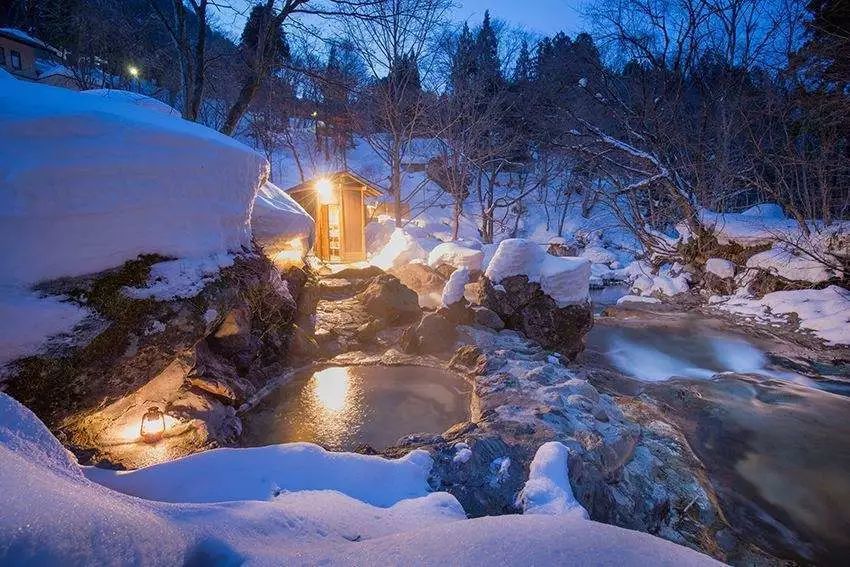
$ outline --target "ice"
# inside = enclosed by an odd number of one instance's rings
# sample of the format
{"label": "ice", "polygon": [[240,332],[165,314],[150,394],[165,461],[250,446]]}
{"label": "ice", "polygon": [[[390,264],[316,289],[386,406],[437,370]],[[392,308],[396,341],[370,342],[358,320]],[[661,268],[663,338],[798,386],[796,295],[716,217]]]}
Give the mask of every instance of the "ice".
{"label": "ice", "polygon": [[518,506],[522,508],[525,514],[540,514],[564,516],[585,520],[589,519],[588,513],[574,497],[569,481],[568,470],[569,449],[561,443],[552,441],[545,443],[539,447],[530,465],[529,476],[527,481],[517,499]]}

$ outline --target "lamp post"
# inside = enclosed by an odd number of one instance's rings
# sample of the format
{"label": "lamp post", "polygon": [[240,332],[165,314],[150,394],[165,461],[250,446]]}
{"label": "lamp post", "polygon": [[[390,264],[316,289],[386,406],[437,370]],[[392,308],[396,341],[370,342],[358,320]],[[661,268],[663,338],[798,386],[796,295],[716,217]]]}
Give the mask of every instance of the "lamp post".
{"label": "lamp post", "polygon": [[135,83],[135,89],[138,93],[138,79],[140,72],[137,67],[133,65],[129,65],[127,70],[132,78],[133,83]]}

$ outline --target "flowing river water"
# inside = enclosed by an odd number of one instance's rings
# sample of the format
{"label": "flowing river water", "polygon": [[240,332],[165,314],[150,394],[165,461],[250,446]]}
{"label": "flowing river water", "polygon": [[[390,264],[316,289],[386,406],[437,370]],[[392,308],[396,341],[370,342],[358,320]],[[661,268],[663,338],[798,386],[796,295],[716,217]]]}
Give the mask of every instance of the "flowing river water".
{"label": "flowing river water", "polygon": [[729,522],[740,535],[778,557],[819,564],[845,564],[850,555],[850,396],[847,362],[826,363],[800,347],[763,333],[757,333],[710,317],[689,313],[658,313],[638,309],[622,317],[600,317],[587,339],[586,359],[591,365],[608,366],[627,378],[619,383],[624,393],[646,395],[664,404],[666,417],[684,433],[692,449],[704,464]]}

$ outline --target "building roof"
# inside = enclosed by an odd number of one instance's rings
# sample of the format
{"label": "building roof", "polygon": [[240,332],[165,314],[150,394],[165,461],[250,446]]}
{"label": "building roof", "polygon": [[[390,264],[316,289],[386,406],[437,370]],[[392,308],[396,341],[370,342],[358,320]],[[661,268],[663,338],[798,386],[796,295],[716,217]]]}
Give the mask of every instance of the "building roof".
{"label": "building roof", "polygon": [[364,177],[350,170],[343,170],[319,175],[287,189],[286,193],[296,193],[314,189],[316,181],[321,178],[326,178],[337,183],[342,182],[348,185],[360,185],[364,187],[366,196],[375,197],[383,194],[384,190],[378,185],[370,181]]}
{"label": "building roof", "polygon": [[0,28],[0,37],[4,37],[35,48],[45,50],[57,55],[61,55],[59,50],[19,29],[13,28]]}

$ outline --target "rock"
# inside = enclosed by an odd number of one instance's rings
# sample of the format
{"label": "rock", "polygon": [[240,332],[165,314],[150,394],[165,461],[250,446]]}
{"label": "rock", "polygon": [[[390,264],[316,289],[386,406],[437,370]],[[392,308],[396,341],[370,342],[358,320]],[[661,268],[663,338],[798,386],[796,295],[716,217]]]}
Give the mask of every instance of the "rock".
{"label": "rock", "polygon": [[397,277],[387,274],[382,274],[373,278],[365,290],[357,296],[359,300],[369,313],[389,323],[401,323],[415,320],[421,313],[416,292],[405,286]]}
{"label": "rock", "polygon": [[460,367],[468,369],[474,369],[483,360],[484,356],[480,348],[474,345],[465,345],[457,349],[448,366],[452,368]]}
{"label": "rock", "polygon": [[560,257],[577,256],[577,250],[574,246],[569,244],[565,238],[561,237],[553,237],[549,239],[548,244],[547,253],[551,255]]}
{"label": "rock", "polygon": [[373,319],[373,320],[363,324],[358,327],[354,336],[360,343],[368,343],[374,341],[379,331],[383,329],[383,326],[379,320]]}
{"label": "rock", "polygon": [[526,275],[505,277],[499,286],[493,286],[487,277],[483,277],[479,289],[479,303],[495,312],[503,321],[507,328],[520,331],[546,348],[558,351],[572,361],[584,348],[583,337],[593,326],[593,317],[590,302],[562,307],[558,307],[555,301],[543,292],[539,284],[535,282],[529,282]]}
{"label": "rock", "polygon": [[436,307],[439,303],[439,299],[446,282],[446,278],[441,274],[432,268],[422,263],[417,262],[402,265],[389,271],[389,273],[397,277],[404,285],[417,293],[420,305],[427,307]]}
{"label": "rock", "polygon": [[423,354],[430,353],[437,353],[445,351],[453,346],[458,336],[455,323],[437,313],[428,313],[421,319],[419,323],[410,327],[402,337],[401,342],[402,349],[406,352]]}
{"label": "rock", "polygon": [[226,400],[231,403],[236,403],[238,397],[235,391],[229,385],[222,381],[201,376],[191,376],[187,378],[187,382],[192,386],[200,389]]}
{"label": "rock", "polygon": [[496,330],[501,330],[506,326],[497,313],[487,307],[481,306],[475,306],[473,309],[473,323]]}

